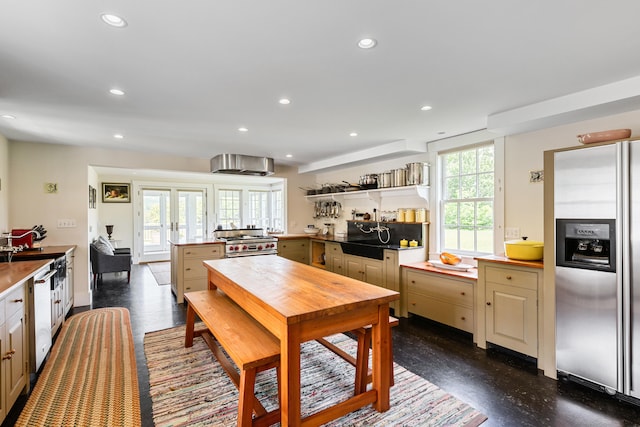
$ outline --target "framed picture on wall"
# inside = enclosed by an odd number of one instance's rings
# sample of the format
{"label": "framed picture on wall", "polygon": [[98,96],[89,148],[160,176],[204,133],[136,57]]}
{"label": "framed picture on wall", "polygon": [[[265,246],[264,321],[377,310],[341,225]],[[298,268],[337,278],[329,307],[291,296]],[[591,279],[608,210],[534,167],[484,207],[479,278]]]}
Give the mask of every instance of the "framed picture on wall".
{"label": "framed picture on wall", "polygon": [[103,203],[128,203],[131,201],[130,196],[130,184],[126,183],[102,183],[102,199]]}
{"label": "framed picture on wall", "polygon": [[95,209],[96,207],[95,203],[96,201],[96,189],[90,185],[89,186],[89,209]]}

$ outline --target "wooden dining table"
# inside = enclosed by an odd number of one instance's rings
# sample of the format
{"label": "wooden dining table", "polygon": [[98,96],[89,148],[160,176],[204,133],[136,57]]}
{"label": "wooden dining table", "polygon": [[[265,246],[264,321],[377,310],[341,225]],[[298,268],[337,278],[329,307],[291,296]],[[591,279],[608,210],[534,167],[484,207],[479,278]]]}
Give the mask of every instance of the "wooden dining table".
{"label": "wooden dining table", "polygon": [[[399,293],[344,276],[283,258],[276,255],[266,255],[202,261],[208,271],[209,289],[220,289],[280,340],[281,350],[281,426],[319,425],[344,415],[371,403],[377,411],[384,412],[390,408],[390,392],[392,351],[389,321],[389,303],[399,298]],[[372,386],[366,391],[301,419],[301,388],[300,348],[303,342],[358,328],[372,324]]]}

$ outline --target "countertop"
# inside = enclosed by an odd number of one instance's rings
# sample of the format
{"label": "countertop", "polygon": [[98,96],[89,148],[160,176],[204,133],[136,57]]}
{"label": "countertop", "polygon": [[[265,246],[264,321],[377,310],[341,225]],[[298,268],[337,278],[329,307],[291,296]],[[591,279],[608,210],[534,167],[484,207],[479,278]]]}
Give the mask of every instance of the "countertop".
{"label": "countertop", "polygon": [[543,260],[535,261],[525,261],[510,259],[503,255],[490,255],[486,256],[479,257],[473,258],[479,261],[481,261],[512,265],[517,266],[543,269],[544,265]]}
{"label": "countertop", "polygon": [[[333,235],[323,235],[319,233],[316,235],[312,235],[304,233],[292,233],[290,234],[272,234],[273,237],[277,237],[279,241],[282,240],[291,240],[304,238],[309,239],[330,242],[348,242],[347,237],[336,237]],[[409,246],[391,245],[379,244],[385,248],[383,249],[398,250],[403,250],[423,249],[423,246]],[[351,242],[354,243],[359,243],[357,242]]]}
{"label": "countertop", "polygon": [[13,262],[20,261],[34,260],[49,259],[54,259],[63,256],[70,251],[75,249],[78,246],[74,245],[60,245],[58,246],[43,246],[41,250],[32,250],[22,251],[14,253],[12,258]]}
{"label": "countertop", "polygon": [[406,264],[401,264],[401,267],[441,274],[454,277],[466,279],[477,280],[478,276],[478,272],[477,268],[473,268],[466,271],[457,271],[444,269],[435,267],[427,261],[414,263]]}
{"label": "countertop", "polygon": [[207,238],[205,239],[187,239],[173,240],[169,240],[170,244],[177,246],[195,245],[210,244],[225,244],[226,242],[222,240],[219,240],[215,238]]}
{"label": "countertop", "polygon": [[43,267],[51,263],[53,259],[46,259],[42,260],[37,260],[17,262],[10,262],[0,263],[0,294],[4,293],[8,289],[17,284],[32,277],[35,273]]}

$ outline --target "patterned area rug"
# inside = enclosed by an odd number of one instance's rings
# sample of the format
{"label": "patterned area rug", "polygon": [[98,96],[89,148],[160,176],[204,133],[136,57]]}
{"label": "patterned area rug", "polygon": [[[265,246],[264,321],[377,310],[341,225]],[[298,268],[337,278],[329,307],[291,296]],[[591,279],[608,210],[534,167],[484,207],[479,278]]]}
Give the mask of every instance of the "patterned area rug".
{"label": "patterned area rug", "polygon": [[169,285],[171,281],[171,269],[170,262],[155,262],[147,264],[158,285]]}
{"label": "patterned area rug", "polygon": [[[157,427],[180,426],[236,426],[238,391],[221,368],[202,339],[196,337],[193,348],[184,348],[184,326],[146,334],[144,345],[150,377],[150,389],[153,405],[153,419]],[[420,377],[395,364],[395,384],[391,389],[391,410],[380,414],[370,405],[327,424],[331,426],[478,426],[486,420],[486,416]],[[302,346],[302,410],[303,416],[316,412],[329,404],[348,398],[353,393],[354,368],[312,340]],[[274,369],[257,374],[256,394],[267,410],[277,407],[277,388]],[[356,342],[344,334],[330,336],[330,340],[355,355]]]}
{"label": "patterned area rug", "polygon": [[15,426],[140,426],[140,404],[134,347],[128,310],[124,308],[106,308],[88,311],[71,316],[64,324],[49,357]]}

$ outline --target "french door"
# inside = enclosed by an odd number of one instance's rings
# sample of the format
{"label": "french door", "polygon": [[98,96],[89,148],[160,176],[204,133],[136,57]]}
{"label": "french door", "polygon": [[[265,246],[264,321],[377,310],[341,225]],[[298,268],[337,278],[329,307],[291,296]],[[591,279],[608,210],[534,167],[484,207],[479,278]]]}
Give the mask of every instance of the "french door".
{"label": "french door", "polygon": [[170,241],[180,241],[205,238],[207,231],[206,188],[155,187],[151,186],[142,186],[139,190],[141,197],[142,205],[137,216],[136,248],[142,248],[138,253],[140,262],[148,262],[166,260],[170,260]]}

